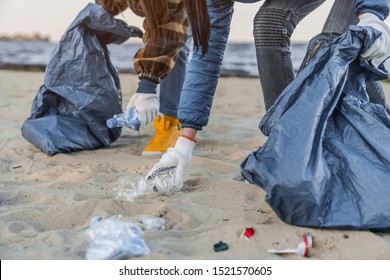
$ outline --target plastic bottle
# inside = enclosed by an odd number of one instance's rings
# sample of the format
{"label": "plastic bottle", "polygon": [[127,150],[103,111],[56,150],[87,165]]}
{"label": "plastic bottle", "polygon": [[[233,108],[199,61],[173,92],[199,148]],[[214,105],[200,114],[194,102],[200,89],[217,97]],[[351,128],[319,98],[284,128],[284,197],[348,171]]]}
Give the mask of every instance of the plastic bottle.
{"label": "plastic bottle", "polygon": [[175,168],[165,170],[158,173],[154,178],[150,180],[146,180],[143,176],[139,175],[135,175],[123,177],[119,180],[119,184],[117,188],[114,189],[118,191],[116,199],[124,199],[130,201],[134,201],[138,197],[148,194],[154,191],[156,191],[165,195],[170,195],[175,192],[180,190],[180,188],[177,188],[175,184]]}
{"label": "plastic bottle", "polygon": [[115,115],[111,118],[106,121],[106,123],[107,127],[112,128],[117,127],[121,127],[125,126],[133,130],[138,131],[139,131],[140,127],[140,121],[138,112],[135,107],[132,107],[127,109],[124,113],[117,114]]}
{"label": "plastic bottle", "polygon": [[139,222],[142,224],[141,226],[143,230],[152,230],[150,229],[159,230],[165,230],[166,219],[149,215],[143,215],[138,218]]}
{"label": "plastic bottle", "polygon": [[160,172],[151,180],[147,182],[152,185],[154,189],[155,190],[165,195],[170,195],[174,192],[179,190],[180,189],[176,187],[175,182],[175,174],[176,168],[171,168],[173,169],[168,169]]}
{"label": "plastic bottle", "polygon": [[130,256],[144,256],[149,254],[150,250],[143,239],[143,231],[131,222],[122,221],[120,214],[106,219],[102,219],[97,216],[92,217],[90,223],[90,227],[85,233],[85,237],[89,243],[89,246],[86,252],[86,259],[91,260],[114,260],[125,259]]}

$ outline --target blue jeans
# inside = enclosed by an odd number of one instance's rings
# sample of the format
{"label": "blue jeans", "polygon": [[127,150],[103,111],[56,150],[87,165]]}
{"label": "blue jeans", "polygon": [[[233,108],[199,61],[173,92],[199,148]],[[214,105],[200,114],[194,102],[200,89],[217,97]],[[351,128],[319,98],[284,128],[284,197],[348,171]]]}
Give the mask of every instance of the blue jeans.
{"label": "blue jeans", "polygon": [[176,62],[173,68],[165,78],[163,78],[160,84],[160,107],[159,112],[165,115],[171,116],[177,118],[177,115],[180,98],[189,62],[189,55],[192,48],[192,38],[191,33],[187,39],[185,46],[179,54]]}
{"label": "blue jeans", "polygon": [[[254,20],[254,34],[258,67],[260,79],[264,97],[265,108],[269,109],[287,85],[294,79],[295,75],[292,64],[290,49],[290,39],[296,26],[303,18],[325,2],[325,0],[266,0],[257,13]],[[346,31],[351,24],[356,24],[358,20],[355,14],[355,6],[354,1],[336,0],[328,17],[321,33],[311,40],[305,57],[302,64],[304,66],[317,52],[322,47],[331,40]],[[367,82],[367,89],[371,102],[382,104],[387,108],[382,85],[378,82]]]}

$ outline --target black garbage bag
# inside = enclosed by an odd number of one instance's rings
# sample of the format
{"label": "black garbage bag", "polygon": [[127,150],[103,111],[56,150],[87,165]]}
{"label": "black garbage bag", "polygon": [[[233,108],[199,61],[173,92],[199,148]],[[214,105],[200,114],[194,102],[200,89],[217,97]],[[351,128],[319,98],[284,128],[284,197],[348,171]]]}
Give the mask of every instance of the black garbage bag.
{"label": "black garbage bag", "polygon": [[388,78],[388,74],[382,65],[379,69],[375,69],[365,60],[359,59],[359,54],[372,44],[378,33],[370,28],[364,29],[353,25],[347,32],[328,45],[315,56],[284,91],[260,122],[259,128],[268,138],[265,144],[246,158],[241,165],[242,175],[250,182],[264,189],[266,193],[266,200],[281,220],[289,224],[300,226],[324,228],[355,229],[367,229],[375,231],[390,231],[390,118],[383,105],[374,104],[369,101],[365,88],[366,78],[377,80]]}
{"label": "black garbage bag", "polygon": [[90,2],[79,14],[69,27],[52,53],[46,69],[44,83],[38,91],[33,101],[31,115],[23,124],[21,131],[24,138],[47,154],[52,154],[95,149],[108,146],[120,136],[121,128],[108,129],[105,121],[122,110],[122,94],[118,72],[111,62],[106,44],[114,43],[119,44],[124,42],[131,37],[142,37],[142,31],[135,27],[131,27],[122,21],[115,18],[99,5]]}

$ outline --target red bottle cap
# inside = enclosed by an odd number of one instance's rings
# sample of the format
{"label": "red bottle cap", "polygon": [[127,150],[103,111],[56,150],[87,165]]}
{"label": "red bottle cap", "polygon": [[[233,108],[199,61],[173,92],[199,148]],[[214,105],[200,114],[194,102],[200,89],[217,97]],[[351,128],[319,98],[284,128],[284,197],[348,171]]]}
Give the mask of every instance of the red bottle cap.
{"label": "red bottle cap", "polygon": [[256,231],[252,228],[247,228],[242,232],[241,237],[243,236],[247,239],[249,240],[254,234],[255,232]]}

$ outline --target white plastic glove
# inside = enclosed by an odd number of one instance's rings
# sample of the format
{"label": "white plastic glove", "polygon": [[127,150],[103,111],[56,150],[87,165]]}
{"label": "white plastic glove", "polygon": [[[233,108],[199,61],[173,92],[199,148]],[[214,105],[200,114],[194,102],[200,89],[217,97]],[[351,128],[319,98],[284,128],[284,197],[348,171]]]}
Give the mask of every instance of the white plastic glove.
{"label": "white plastic glove", "polygon": [[[359,21],[358,26],[369,26],[381,32],[383,34],[379,38],[375,40],[373,44],[360,56],[369,60],[374,67],[378,68],[380,64],[386,61],[390,56],[390,29],[388,25],[373,14],[369,13],[365,13],[359,16]],[[385,67],[386,68],[386,64],[390,65],[386,62]]]}
{"label": "white plastic glove", "polygon": [[142,127],[143,127],[152,122],[153,120],[157,115],[159,111],[159,103],[156,94],[135,93],[131,98],[126,108],[126,110],[129,108],[134,107],[136,108],[139,114],[140,122]]}
{"label": "white plastic glove", "polygon": [[169,148],[167,152],[163,155],[158,163],[154,165],[145,178],[148,181],[152,180],[161,172],[170,169],[176,168],[174,181],[175,183],[174,189],[179,190],[182,188],[184,180],[185,171],[191,159],[193,150],[197,143],[184,137],[179,137],[176,143],[174,148]]}

